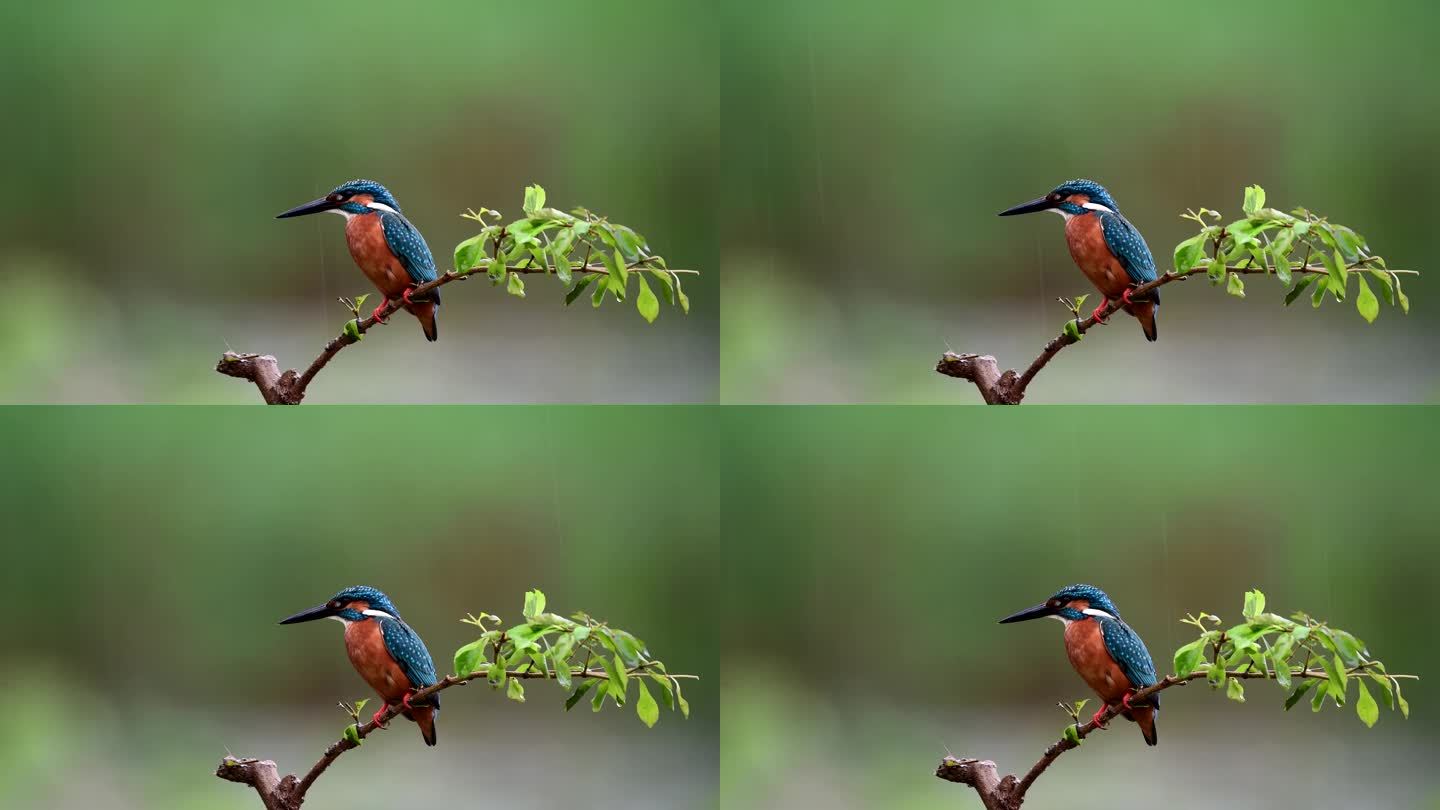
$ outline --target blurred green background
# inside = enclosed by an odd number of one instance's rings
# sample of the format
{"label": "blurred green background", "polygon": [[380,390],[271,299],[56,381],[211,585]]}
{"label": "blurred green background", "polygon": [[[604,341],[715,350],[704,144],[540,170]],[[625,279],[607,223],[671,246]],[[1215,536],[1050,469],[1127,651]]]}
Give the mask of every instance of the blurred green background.
{"label": "blurred green background", "polygon": [[1244,590],[1260,587],[1277,613],[1303,610],[1357,634],[1394,671],[1424,676],[1405,685],[1411,719],[1386,711],[1368,731],[1351,710],[1282,712],[1284,692],[1273,684],[1249,682],[1243,706],[1198,684],[1166,692],[1154,750],[1128,722],[1058,759],[1028,796],[1035,807],[1440,808],[1434,677],[1440,666],[1431,606],[1440,576],[1433,489],[1440,470],[1434,408],[1415,407],[975,409],[858,406],[843,408],[725,408],[729,435],[722,462],[728,589],[723,653],[721,786],[726,807],[979,808],[973,792],[932,776],[945,753],[995,759],[1003,773],[1028,769],[1067,722],[1055,702],[1093,696],[1071,668],[1054,622],[999,626],[997,619],[1042,601],[1064,585],[1086,581],[1107,591],[1163,669],[1192,632],[1176,620],[1202,610],[1238,621]]}
{"label": "blurred green background", "polygon": [[[998,219],[995,213],[1079,175],[1101,181],[1144,234],[1162,269],[1170,266],[1172,246],[1194,231],[1177,215],[1200,205],[1238,216],[1244,185],[1258,183],[1284,209],[1302,205],[1356,228],[1395,266],[1426,271],[1432,236],[1430,191],[1440,179],[1432,153],[1440,134],[1440,105],[1431,67],[1437,5],[1417,0],[1359,5],[1341,0],[1212,3],[1090,2],[961,3],[933,0],[878,3],[751,0],[727,5],[733,37],[723,62],[724,129],[722,399],[729,402],[979,402],[974,388],[931,371],[944,349],[994,354],[1006,367],[1027,365],[1061,326],[1066,312],[1054,299],[1094,291],[1070,260],[1056,216]],[[1244,302],[1197,283],[1166,289],[1157,344],[1146,344],[1132,318],[1097,333],[1053,363],[1029,390],[1029,402],[1380,402],[1433,400],[1440,392],[1435,286],[1424,277],[1405,283],[1415,305],[1408,318],[1389,308],[1367,327],[1352,304],[1286,308],[1274,279],[1251,278]]]}
{"label": "blurred green background", "polygon": [[275,354],[286,367],[305,366],[339,330],[347,314],[335,298],[375,291],[349,258],[338,217],[275,222],[273,215],[359,175],[387,184],[446,269],[455,244],[475,232],[460,213],[484,205],[517,217],[525,184],[540,183],[562,207],[582,205],[638,229],[675,266],[703,271],[686,285],[694,306],[688,317],[668,308],[648,327],[629,303],[566,310],[558,281],[533,277],[525,301],[480,283],[447,289],[439,344],[428,345],[410,317],[346,352],[318,380],[307,402],[714,401],[718,364],[718,244],[714,226],[719,108],[715,41],[707,5],[653,0],[582,3],[377,2],[200,4],[171,0],[58,2],[0,6],[0,98],[8,123],[0,137],[7,159],[0,199],[0,276],[8,314],[0,325],[0,402],[254,402],[254,389],[214,373],[213,365],[226,348]]}
{"label": "blurred green background", "polygon": [[[446,692],[437,748],[426,749],[413,725],[403,722],[338,760],[310,794],[316,807],[379,808],[488,804],[522,808],[713,808],[718,764],[719,595],[715,579],[719,493],[705,408],[584,408],[555,406],[518,409],[305,408],[281,420],[260,409],[56,408],[0,411],[0,435],[8,461],[0,472],[0,504],[10,540],[0,578],[11,618],[0,673],[13,688],[0,738],[0,804],[7,808],[254,808],[255,793],[212,775],[226,752],[275,759],[283,772],[305,771],[339,735],[347,720],[334,703],[375,696],[351,668],[336,625],[277,626],[276,621],[356,583],[384,589],[426,642],[441,672],[449,671],[454,650],[475,636],[459,619],[482,610],[518,621],[525,589],[540,587],[557,613],[583,610],[639,635],[674,671],[703,676],[686,687],[693,717],[667,713],[648,731],[630,709],[563,712],[563,690],[533,681],[522,706],[480,685]],[[405,428],[401,436],[379,445],[373,440],[383,420]]]}

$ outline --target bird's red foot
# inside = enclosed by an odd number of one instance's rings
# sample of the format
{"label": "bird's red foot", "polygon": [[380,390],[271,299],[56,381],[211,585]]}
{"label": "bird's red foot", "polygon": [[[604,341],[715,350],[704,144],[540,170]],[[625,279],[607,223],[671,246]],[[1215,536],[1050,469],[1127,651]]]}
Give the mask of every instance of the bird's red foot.
{"label": "bird's red foot", "polygon": [[377,306],[372,312],[372,316],[377,323],[383,324],[388,322],[382,317],[382,312],[390,303],[387,297],[379,306]]}
{"label": "bird's red foot", "polygon": [[1132,693],[1127,691],[1122,698],[1122,705],[1124,709],[1128,710],[1132,708],[1130,701]]}
{"label": "bird's red foot", "polygon": [[1092,317],[1097,323],[1104,324],[1108,322],[1102,316],[1102,312],[1110,303],[1108,299],[1105,299],[1092,313]]}
{"label": "bird's red foot", "polygon": [[402,707],[407,710],[411,710],[413,708],[410,702],[411,694],[410,692],[406,692],[402,699]]}
{"label": "bird's red foot", "polygon": [[388,728],[388,726],[380,721],[382,716],[388,708],[388,706],[384,706],[375,713],[372,717],[372,723],[378,728]]}
{"label": "bird's red foot", "polygon": [[406,305],[412,304],[411,296],[415,287],[407,287],[402,294],[402,299]]}
{"label": "bird's red foot", "polygon": [[1129,288],[1127,287],[1122,295],[1122,302],[1128,305],[1129,304],[1133,303],[1131,299],[1133,288]]}
{"label": "bird's red foot", "polygon": [[1104,729],[1108,727],[1105,724],[1101,722],[1101,717],[1105,712],[1108,707],[1102,706],[1092,717],[1091,721],[1097,728]]}

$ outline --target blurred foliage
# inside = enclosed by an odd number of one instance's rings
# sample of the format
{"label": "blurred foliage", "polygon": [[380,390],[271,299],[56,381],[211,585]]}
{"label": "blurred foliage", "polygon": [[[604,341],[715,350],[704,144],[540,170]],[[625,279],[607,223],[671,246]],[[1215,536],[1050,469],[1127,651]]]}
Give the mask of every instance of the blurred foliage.
{"label": "blurred foliage", "polygon": [[[0,8],[0,66],[13,81],[0,83],[0,99],[13,125],[0,134],[5,153],[26,156],[7,168],[0,206],[0,279],[8,289],[0,401],[249,401],[254,395],[211,372],[218,351],[263,350],[284,359],[313,357],[343,315],[335,300],[371,290],[348,255],[336,217],[295,228],[277,227],[273,214],[358,175],[389,185],[431,245],[451,245],[470,235],[456,213],[539,180],[553,196],[581,200],[623,222],[640,222],[677,265],[703,271],[686,289],[695,302],[694,318],[645,325],[604,311],[581,317],[558,306],[518,308],[510,297],[466,295],[447,300],[447,338],[429,347],[419,335],[386,336],[391,346],[326,370],[325,401],[408,401],[423,386],[426,401],[714,401],[718,360],[718,243],[713,229],[719,113],[711,7],[697,2],[626,0],[601,5],[565,0],[547,3],[542,37],[535,8],[444,0],[408,6],[374,0],[351,0],[342,8],[271,0],[214,8],[173,0],[102,2],[59,1],[42,7],[10,4]],[[476,343],[486,346],[486,363],[475,362]]]}
{"label": "blurred foliage", "polygon": [[[1055,334],[1054,299],[1088,287],[1068,256],[1059,228],[1017,234],[994,214],[1076,175],[1103,182],[1151,245],[1174,245],[1191,234],[1171,213],[1258,181],[1276,199],[1301,200],[1339,222],[1359,223],[1395,266],[1419,268],[1432,247],[1430,218],[1416,191],[1440,184],[1440,168],[1427,156],[1440,135],[1440,108],[1428,66],[1438,11],[1434,4],[1411,0],[1361,7],[1338,0],[1217,1],[1203,15],[1225,27],[1216,37],[1194,36],[1195,8],[1131,0],[1015,5],[906,0],[892,4],[780,2],[726,4],[734,47],[723,65],[725,119],[747,122],[725,130],[722,400],[734,402],[956,402],[966,395],[929,368],[942,349],[1031,357]],[[1091,341],[1085,361],[1048,369],[1043,401],[1396,401],[1440,396],[1440,363],[1421,348],[1435,343],[1440,318],[1419,308],[1411,319],[1384,319],[1369,330],[1328,311],[1316,318],[1236,307],[1226,298],[1180,294],[1167,299],[1158,345],[1110,332]],[[1344,58],[1319,42],[1384,51],[1385,59]],[[1294,364],[1292,346],[1302,343],[1334,364]],[[1372,368],[1361,378],[1336,379],[1335,366]],[[1417,302],[1427,283],[1422,276],[1405,289]]]}

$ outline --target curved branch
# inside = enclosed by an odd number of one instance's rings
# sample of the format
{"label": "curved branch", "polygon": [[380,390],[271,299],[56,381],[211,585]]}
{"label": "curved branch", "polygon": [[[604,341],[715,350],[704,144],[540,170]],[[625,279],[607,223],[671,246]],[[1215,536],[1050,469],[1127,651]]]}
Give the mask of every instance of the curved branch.
{"label": "curved branch", "polygon": [[[1012,774],[1000,778],[995,764],[990,761],[946,756],[936,770],[936,776],[944,780],[967,785],[975,789],[987,810],[1019,810],[1030,787],[1061,754],[1079,746],[1079,742],[1124,712],[1122,706],[1107,706],[1098,718],[1076,726],[1076,740],[1064,736],[1046,748],[1039,760],[1020,778]],[[1207,677],[1207,671],[1202,669],[1183,677],[1167,676],[1155,684],[1132,694],[1132,702],[1138,701],[1171,687],[1184,685],[1190,681]],[[1227,678],[1248,679],[1274,679],[1273,673],[1253,670],[1226,671]],[[1305,669],[1291,673],[1292,679],[1328,679],[1328,674],[1322,670]],[[1351,670],[1347,674],[1364,671],[1364,664]]]}
{"label": "curved branch", "polygon": [[[319,356],[302,372],[291,369],[281,373],[275,356],[226,351],[216,365],[216,371],[225,375],[247,380],[255,384],[266,404],[294,405],[301,403],[312,380],[343,348],[359,341],[363,335],[376,325],[388,321],[389,317],[404,307],[404,301],[391,299],[381,310],[379,320],[374,315],[353,319],[356,328],[344,330],[325,344]],[[477,275],[488,277],[488,267],[475,267],[463,272],[447,271],[434,280],[414,287],[411,291],[412,297],[421,296],[449,283],[467,279]],[[544,274],[553,272],[544,267],[527,265],[507,267],[507,273],[526,274]],[[603,265],[587,265],[571,269],[573,274],[588,275],[607,275],[610,271]],[[643,266],[649,259],[643,258],[629,265],[627,269],[653,269]],[[663,268],[652,268],[671,273],[695,274],[697,271]]]}
{"label": "curved branch", "polygon": [[[1021,402],[1031,381],[1063,348],[1075,343],[1094,326],[1105,323],[1110,316],[1123,308],[1124,302],[1111,299],[1100,312],[1099,319],[1095,315],[1075,321],[1075,334],[1065,331],[1046,343],[1038,357],[1021,373],[1011,369],[1001,373],[994,356],[944,352],[935,369],[940,374],[969,381],[975,384],[986,404],[1015,405]],[[1172,282],[1184,280],[1193,275],[1208,272],[1208,267],[1197,267],[1183,273],[1168,272],[1151,281],[1132,288],[1132,297],[1142,295]],[[1274,273],[1263,267],[1241,266],[1226,268],[1227,272],[1241,275]],[[1291,269],[1293,275],[1328,275],[1329,271],[1323,267],[1308,266]],[[1346,269],[1369,269],[1363,259]]]}
{"label": "curved branch", "polygon": [[[356,725],[355,737],[345,736],[328,746],[318,761],[300,779],[292,773],[280,778],[274,761],[228,756],[221,760],[215,775],[225,780],[249,785],[256,790],[267,810],[299,810],[310,787],[342,753],[360,746],[361,741],[377,730],[384,728],[403,711],[402,707],[388,705],[378,719]],[[486,678],[488,673],[485,669],[463,676],[447,676],[435,684],[410,694],[412,703],[451,687],[464,685],[473,680]],[[582,669],[571,672],[571,679],[608,680],[609,674],[603,669]],[[541,679],[554,678],[550,673],[526,669],[506,672],[507,678],[526,679]],[[644,663],[627,670],[630,675],[643,672],[652,664]],[[699,676],[670,674],[665,677],[693,679]]]}

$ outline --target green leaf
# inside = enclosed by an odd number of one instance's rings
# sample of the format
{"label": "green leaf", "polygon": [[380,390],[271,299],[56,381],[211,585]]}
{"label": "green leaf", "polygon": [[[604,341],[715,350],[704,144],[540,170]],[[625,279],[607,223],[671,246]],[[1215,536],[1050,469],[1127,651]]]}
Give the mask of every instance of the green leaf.
{"label": "green leaf", "polygon": [[483,655],[485,642],[483,639],[471,642],[457,649],[454,655],[454,671],[456,675],[462,677],[467,676],[476,671],[478,664],[483,662]]}
{"label": "green leaf", "polygon": [[1204,255],[1204,244],[1207,237],[1203,233],[1185,240],[1178,244],[1174,251],[1174,263],[1175,271],[1179,274],[1187,273],[1198,264]]}
{"label": "green leaf", "polygon": [[460,242],[455,248],[453,257],[454,269],[458,272],[462,272],[474,267],[483,254],[485,234],[480,234]]}
{"label": "green leaf", "polygon": [[1079,735],[1078,730],[1075,725],[1071,724],[1066,726],[1064,732],[1064,738],[1069,741],[1078,746],[1082,741]]}
{"label": "green leaf", "polygon": [[1289,285],[1292,281],[1292,274],[1287,251],[1281,249],[1276,245],[1272,245],[1271,254],[1272,261],[1277,278],[1285,285]]}
{"label": "green leaf", "polygon": [[507,272],[506,266],[504,260],[500,258],[491,258],[486,260],[487,264],[487,273],[492,282],[498,283],[504,279]]}
{"label": "green leaf", "polygon": [[[682,313],[689,314],[690,302],[688,296],[684,293],[679,276],[672,274],[675,283],[676,295],[682,309]],[[1402,295],[1406,313],[1408,311],[1408,299],[1404,299]]]}
{"label": "green leaf", "polygon": [[584,291],[587,286],[593,282],[595,275],[586,273],[576,280],[573,286],[567,293],[565,297],[565,303],[567,306],[573,303]]}
{"label": "green leaf", "polygon": [[1263,592],[1256,589],[1247,592],[1244,597],[1243,614],[1249,620],[1254,621],[1260,614],[1264,612],[1266,601]]}
{"label": "green leaf", "polygon": [[1291,304],[1304,292],[1307,287],[1315,281],[1315,276],[1307,274],[1302,276],[1294,285],[1285,297],[1284,302],[1287,307]]}
{"label": "green leaf", "polygon": [[592,295],[592,307],[599,308],[603,302],[605,293],[612,280],[608,275],[604,277],[596,277],[599,279],[596,284],[596,288]]}
{"label": "green leaf", "polygon": [[344,733],[344,738],[355,745],[358,746],[362,744],[362,739],[359,735],[358,724],[352,723],[345,728]]}
{"label": "green leaf", "polygon": [[1395,285],[1395,292],[1403,313],[1408,314],[1409,310],[1409,300],[1403,291],[1400,280],[1398,275],[1391,275]]}
{"label": "green leaf", "polygon": [[[504,684],[506,680],[506,672],[503,664],[498,660],[491,663],[487,673],[487,679],[491,685],[498,687]],[[500,657],[497,651],[497,659]]]}
{"label": "green leaf", "polygon": [[[591,698],[592,712],[599,712],[602,708],[604,703],[604,699],[607,693],[612,687],[610,682],[597,683],[595,693]],[[616,699],[617,704],[621,702],[620,699]]]}
{"label": "green leaf", "polygon": [[1075,319],[1066,320],[1063,327],[1063,333],[1075,341],[1079,341],[1083,338],[1083,334],[1079,330],[1079,324]]}
{"label": "green leaf", "polygon": [[1379,309],[1379,301],[1367,283],[1364,275],[1357,273],[1358,291],[1356,302],[1357,311],[1367,322],[1372,323],[1378,315]]}
{"label": "green leaf", "polygon": [[1257,185],[1253,185],[1246,188],[1244,198],[1243,209],[1246,214],[1253,217],[1259,209],[1264,207],[1266,199],[1266,195],[1263,189]]}
{"label": "green leaf", "polygon": [[510,272],[507,287],[507,292],[512,295],[523,298],[526,296],[524,283],[519,273]]}
{"label": "green leaf", "polygon": [[1227,683],[1226,692],[1228,698],[1241,703],[1245,702],[1243,685],[1240,678],[1230,678]]}
{"label": "green leaf", "polygon": [[[1348,272],[1343,258],[1337,250],[1332,253],[1322,251],[1318,254],[1329,273],[1332,287],[1344,290],[1348,279]],[[1337,300],[1341,300],[1344,296],[1337,296]]]}
{"label": "green leaf", "polygon": [[648,727],[653,727],[658,720],[659,710],[657,703],[651,694],[643,679],[636,679],[638,690],[636,705],[636,713],[640,720]]}
{"label": "green leaf", "polygon": [[1217,283],[1224,279],[1227,267],[1223,259],[1218,258],[1210,259],[1207,269],[1207,273],[1212,282]]}
{"label": "green leaf", "polygon": [[1315,289],[1312,294],[1312,307],[1318,309],[1322,302],[1331,280],[1329,276],[1313,276],[1316,280],[1314,285]]}
{"label": "green leaf", "polygon": [[659,301],[647,282],[644,273],[637,273],[638,291],[636,302],[637,309],[647,322],[653,323],[659,312]]}
{"label": "green leaf", "polygon": [[582,699],[585,694],[595,683],[595,681],[584,678],[565,702],[565,710],[568,711]]}
{"label": "green leaf", "polygon": [[1311,700],[1312,712],[1319,712],[1323,706],[1324,699],[1329,692],[1329,682],[1318,683]]}
{"label": "green leaf", "polygon": [[352,319],[346,322],[343,328],[344,334],[355,341],[359,341],[363,339],[363,334],[359,330],[359,323],[358,319]]}
{"label": "green leaf", "polygon": [[551,265],[553,270],[562,284],[569,285],[572,280],[572,269],[567,256],[569,252],[556,246],[552,245],[550,252],[547,254],[550,258]]}
{"label": "green leaf", "polygon": [[1224,666],[1217,662],[1210,664],[1207,673],[1207,679],[1213,688],[1217,688],[1225,684],[1227,678]]}
{"label": "green leaf", "polygon": [[1287,698],[1284,705],[1286,711],[1290,710],[1304,695],[1307,691],[1315,685],[1314,679],[1306,679],[1301,682]]}
{"label": "green leaf", "polygon": [[526,214],[531,217],[536,217],[540,209],[544,207],[546,199],[546,194],[543,188],[538,185],[527,186],[525,190],[524,201],[523,207]]}
{"label": "green leaf", "polygon": [[1196,669],[1203,655],[1204,639],[1200,639],[1178,648],[1174,655],[1174,665],[1176,676],[1182,678],[1187,677]]}
{"label": "green leaf", "polygon": [[535,589],[526,592],[524,600],[523,614],[527,619],[534,621],[538,615],[544,612],[546,605],[546,598],[542,591]]}
{"label": "green leaf", "polygon": [[1357,679],[1358,692],[1356,704],[1356,712],[1359,719],[1369,727],[1373,727],[1378,718],[1378,707],[1362,679]]}
{"label": "green leaf", "polygon": [[1227,283],[1227,293],[1240,298],[1245,298],[1244,284],[1239,275],[1235,273],[1229,273]]}

